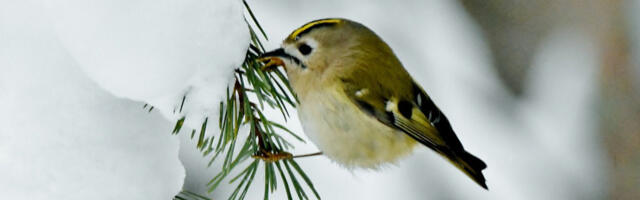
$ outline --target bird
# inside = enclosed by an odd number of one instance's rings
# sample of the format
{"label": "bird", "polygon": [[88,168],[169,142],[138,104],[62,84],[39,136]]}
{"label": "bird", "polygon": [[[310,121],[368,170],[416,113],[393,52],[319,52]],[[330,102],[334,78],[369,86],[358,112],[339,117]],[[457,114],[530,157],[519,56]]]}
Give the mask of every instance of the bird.
{"label": "bird", "polygon": [[326,18],[309,22],[296,29],[282,41],[281,47],[264,53],[260,57],[265,69],[283,66],[293,91],[298,99],[297,111],[304,132],[323,154],[333,161],[347,168],[377,169],[389,163],[395,163],[401,158],[408,156],[418,144],[425,146],[443,157],[483,188],[488,190],[485,178],[482,172],[487,166],[483,161],[465,150],[447,118],[423,89],[411,76],[386,42],[370,29],[362,24],[345,18]]}

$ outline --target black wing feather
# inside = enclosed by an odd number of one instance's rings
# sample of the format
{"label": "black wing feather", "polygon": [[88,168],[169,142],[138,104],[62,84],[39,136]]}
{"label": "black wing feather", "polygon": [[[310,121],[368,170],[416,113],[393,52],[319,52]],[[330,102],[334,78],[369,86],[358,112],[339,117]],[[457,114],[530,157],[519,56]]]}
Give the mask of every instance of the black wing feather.
{"label": "black wing feather", "polygon": [[415,95],[415,101],[420,110],[421,110],[430,122],[438,131],[443,139],[452,150],[463,150],[462,144],[457,137],[451,126],[449,121],[445,115],[440,110],[435,104],[425,93],[420,87],[414,84],[413,91]]}

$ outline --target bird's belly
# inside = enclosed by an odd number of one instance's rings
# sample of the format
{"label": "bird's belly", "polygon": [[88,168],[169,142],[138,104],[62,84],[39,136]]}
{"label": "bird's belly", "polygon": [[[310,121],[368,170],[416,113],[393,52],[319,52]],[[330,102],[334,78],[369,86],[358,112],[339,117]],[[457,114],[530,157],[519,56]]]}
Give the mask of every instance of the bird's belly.
{"label": "bird's belly", "polygon": [[341,101],[336,98],[342,98],[339,93],[334,95],[318,93],[312,96],[308,96],[303,99],[298,111],[300,119],[306,134],[315,145],[327,156],[331,159],[347,167],[376,168],[382,164],[388,163],[392,163],[400,158],[409,154],[416,142],[401,131],[395,130],[383,124],[372,117],[367,115],[363,112],[346,98]]}

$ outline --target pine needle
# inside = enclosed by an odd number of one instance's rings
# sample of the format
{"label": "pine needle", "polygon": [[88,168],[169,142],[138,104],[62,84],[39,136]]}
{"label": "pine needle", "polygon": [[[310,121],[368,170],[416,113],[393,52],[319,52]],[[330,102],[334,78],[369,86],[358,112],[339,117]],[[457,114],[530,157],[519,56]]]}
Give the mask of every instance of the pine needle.
{"label": "pine needle", "polygon": [[[288,107],[295,107],[297,99],[285,75],[280,70],[262,71],[263,64],[255,60],[265,52],[262,43],[255,33],[252,23],[266,39],[266,34],[247,3],[243,2],[252,22],[246,20],[251,36],[251,41],[243,64],[235,70],[234,76],[235,80],[234,85],[227,88],[225,99],[219,103],[218,127],[220,131],[216,142],[213,137],[205,137],[209,117],[206,117],[200,128],[200,133],[197,139],[197,148],[206,156],[210,156],[209,167],[220,156],[222,160],[220,171],[207,184],[209,193],[213,191],[239,166],[246,166],[225,183],[236,184],[228,199],[245,199],[258,171],[264,174],[264,199],[269,199],[271,193],[277,190],[279,184],[284,187],[288,199],[293,199],[293,191],[298,199],[309,199],[303,185],[312,191],[316,198],[321,199],[309,178],[295,161],[291,158],[273,161],[264,161],[257,157],[273,155],[291,155],[283,150],[293,148],[292,144],[280,135],[289,134],[299,141],[304,142],[304,140],[286,127],[267,118],[263,113],[266,104],[270,109],[279,110],[285,120],[289,117]],[[184,191],[173,198],[181,200],[203,200],[208,198],[188,191]],[[176,121],[172,134],[178,134],[184,123],[185,116]],[[179,106],[179,112],[182,112],[188,94],[184,94]],[[243,126],[250,129],[245,137],[238,137]],[[250,165],[242,164],[254,157]],[[191,132],[191,138],[194,139],[195,129]],[[142,108],[146,109],[150,106],[145,104]],[[257,170],[261,166],[265,170]]]}

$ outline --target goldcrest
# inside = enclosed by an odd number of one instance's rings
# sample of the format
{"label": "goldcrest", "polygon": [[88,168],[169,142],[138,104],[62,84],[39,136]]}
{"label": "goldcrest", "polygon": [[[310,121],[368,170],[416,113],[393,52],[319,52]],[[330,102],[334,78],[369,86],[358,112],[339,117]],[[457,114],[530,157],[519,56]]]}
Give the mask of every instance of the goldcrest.
{"label": "goldcrest", "polygon": [[447,118],[409,74],[387,44],[370,29],[359,23],[345,19],[334,18],[312,21],[293,31],[283,42],[280,48],[262,55],[262,59],[267,61],[266,67],[283,66],[288,76],[291,85],[299,100],[298,114],[305,133],[314,144],[328,157],[334,161],[349,168],[376,168],[387,163],[393,163],[412,152],[415,145],[419,143],[440,154],[485,189],[487,188],[482,171],[487,166],[484,162],[466,151],[455,134]]}

